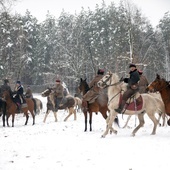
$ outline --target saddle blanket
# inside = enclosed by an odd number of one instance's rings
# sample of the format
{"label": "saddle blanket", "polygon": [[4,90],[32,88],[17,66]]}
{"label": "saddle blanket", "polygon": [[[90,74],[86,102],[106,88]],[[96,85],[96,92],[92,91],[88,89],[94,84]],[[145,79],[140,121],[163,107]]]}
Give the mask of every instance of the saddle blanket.
{"label": "saddle blanket", "polygon": [[[127,110],[134,111],[138,111],[142,109],[143,103],[143,99],[141,95],[137,98],[131,98],[131,101],[133,102],[127,103],[126,102],[125,109]],[[122,94],[120,97],[119,105],[121,103],[122,99]]]}

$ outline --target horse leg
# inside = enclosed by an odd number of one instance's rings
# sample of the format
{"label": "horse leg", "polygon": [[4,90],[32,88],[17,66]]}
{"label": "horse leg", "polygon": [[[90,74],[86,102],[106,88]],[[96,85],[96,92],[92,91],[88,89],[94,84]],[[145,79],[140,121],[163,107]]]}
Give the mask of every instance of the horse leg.
{"label": "horse leg", "polygon": [[87,111],[82,112],[84,113],[85,121],[85,130],[83,131],[87,131]]}
{"label": "horse leg", "polygon": [[33,125],[35,125],[35,115],[33,111],[30,111],[33,119]]}
{"label": "horse leg", "polygon": [[102,136],[103,138],[108,134],[109,130],[114,133],[117,134],[117,132],[112,126],[115,118],[117,114],[117,112],[116,114],[113,110],[112,113],[110,110],[110,114],[106,120],[107,126],[106,125],[106,130]]}
{"label": "horse leg", "polygon": [[5,127],[5,117],[6,113],[3,112],[2,119],[3,123],[3,127]]}
{"label": "horse leg", "polygon": [[155,135],[156,134],[156,130],[158,123],[159,123],[154,114],[155,113],[148,114],[150,113],[147,113],[150,119],[153,121],[154,125],[153,130],[151,134],[151,135]]}
{"label": "horse leg", "polygon": [[49,113],[49,110],[47,110],[43,121],[45,123],[47,117]]}
{"label": "horse leg", "polygon": [[77,120],[77,118],[76,111],[77,113],[76,109],[73,108],[74,118],[74,120]]}
{"label": "horse leg", "polygon": [[28,112],[24,113],[26,117],[26,120],[25,125],[27,125],[29,117]]}
{"label": "horse leg", "polygon": [[14,127],[14,123],[15,113],[13,113],[12,116],[12,127]]}
{"label": "horse leg", "polygon": [[58,121],[57,116],[57,112],[55,111],[52,113],[54,114],[55,122],[57,122]]}
{"label": "horse leg", "polygon": [[131,115],[129,115],[125,124],[123,127],[124,128],[126,128],[131,117]]}
{"label": "horse leg", "polygon": [[68,113],[69,113],[67,117],[66,115],[66,119],[65,117],[64,121],[68,121],[66,120],[72,115],[73,109],[72,108],[68,108]]}
{"label": "horse leg", "polygon": [[9,126],[9,120],[8,122],[10,115],[9,113],[6,118],[7,124],[8,128]]}
{"label": "horse leg", "polygon": [[89,119],[90,131],[92,131],[92,112],[89,112]]}
{"label": "horse leg", "polygon": [[144,113],[140,113],[139,115],[138,113],[139,125],[133,130],[132,135],[133,136],[135,136],[136,132],[142,127],[143,127],[144,123],[145,123],[144,118]]}

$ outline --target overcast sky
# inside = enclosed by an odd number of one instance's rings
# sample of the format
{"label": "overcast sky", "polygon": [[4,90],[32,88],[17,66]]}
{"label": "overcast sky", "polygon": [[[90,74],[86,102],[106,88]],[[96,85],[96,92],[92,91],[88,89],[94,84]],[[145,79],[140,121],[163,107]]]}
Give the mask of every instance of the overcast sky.
{"label": "overcast sky", "polygon": [[[27,8],[31,13],[32,15],[36,17],[39,21],[43,21],[45,18],[48,10],[51,12],[49,13],[55,16],[58,17],[63,9],[67,12],[74,14],[77,12],[81,11],[81,7],[84,7],[86,10],[89,6],[92,10],[94,9],[96,4],[102,5],[101,4],[102,0],[18,0],[18,2],[15,6],[14,10],[18,13],[25,14]],[[129,2],[133,2],[140,9],[141,9],[143,15],[144,15],[150,20],[154,27],[155,26],[156,26],[161,18],[162,18],[165,12],[170,11],[170,0],[129,0]],[[107,5],[114,1],[116,5],[117,4],[121,1],[119,0],[104,0]]]}

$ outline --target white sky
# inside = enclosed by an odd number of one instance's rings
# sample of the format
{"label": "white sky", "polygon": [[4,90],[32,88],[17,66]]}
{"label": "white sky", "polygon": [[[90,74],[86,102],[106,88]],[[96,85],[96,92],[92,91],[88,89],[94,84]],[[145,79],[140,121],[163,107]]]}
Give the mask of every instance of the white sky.
{"label": "white sky", "polygon": [[[51,12],[49,13],[55,16],[58,17],[63,9],[67,12],[74,14],[76,10],[77,14],[80,10],[81,12],[81,7],[84,7],[86,10],[89,6],[91,8],[89,9],[94,9],[95,5],[97,4],[101,5],[102,0],[18,0],[18,2],[15,7],[14,11],[18,13],[25,14],[27,8],[31,13],[32,15],[36,17],[39,21],[43,21],[45,18],[48,10]],[[165,12],[170,11],[170,0],[129,0],[129,2],[133,2],[138,8],[142,10],[142,14],[146,16],[151,22],[154,26],[156,26],[161,18],[162,18]],[[111,2],[119,3],[121,1],[119,0],[105,0],[105,2],[108,6]]]}

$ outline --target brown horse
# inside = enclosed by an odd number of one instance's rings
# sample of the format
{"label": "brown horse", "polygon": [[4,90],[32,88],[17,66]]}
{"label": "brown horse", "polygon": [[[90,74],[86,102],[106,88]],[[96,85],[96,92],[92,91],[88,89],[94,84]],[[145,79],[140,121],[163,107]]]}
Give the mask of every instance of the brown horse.
{"label": "brown horse", "polygon": [[[168,116],[170,116],[170,83],[163,78],[159,77],[161,76],[157,74],[156,77],[156,79],[148,85],[147,90],[151,92],[160,92],[161,96],[165,106],[165,111]],[[167,122],[167,123],[170,127],[170,118]]]}
{"label": "brown horse", "polygon": [[[41,93],[42,97],[47,97],[47,110],[45,115],[44,120],[43,122],[45,123],[47,117],[51,110],[52,111],[53,111],[55,119],[55,122],[57,122],[57,114],[55,110],[55,101],[54,97],[55,99],[54,94],[52,88],[47,88],[46,90]],[[76,110],[74,109],[75,105],[75,100],[73,96],[69,95],[68,95],[62,99],[62,106],[59,107],[59,110],[68,109],[69,113],[69,114],[64,120],[64,121],[68,121],[67,120],[72,114],[74,114],[74,120],[76,120]]]}
{"label": "brown horse", "polygon": [[[6,118],[7,122],[7,126],[9,126],[8,120],[11,114],[12,116],[12,127],[14,127],[14,123],[15,113],[19,112],[18,111],[16,103],[14,103],[9,92],[10,91],[4,91],[2,95],[3,102],[4,100],[6,103],[6,108],[7,120]],[[25,125],[27,125],[29,117],[29,112],[30,112],[33,118],[33,125],[35,124],[35,120],[34,107],[34,103],[32,99],[26,98],[25,97],[26,102],[25,106],[22,107],[21,105],[21,110],[24,114],[26,116],[26,120]],[[5,124],[5,122],[2,123]]]}
{"label": "brown horse", "polygon": [[[92,113],[95,112],[95,113],[100,112],[105,120],[106,118],[107,120],[108,114],[107,116],[107,112],[109,112],[108,105],[107,107],[108,102],[108,98],[107,94],[103,93],[101,93],[95,100],[95,102],[88,104],[88,109],[85,109],[82,103],[82,110],[84,114],[85,118],[85,130],[83,131],[87,131],[87,115],[89,112],[89,119],[90,131],[92,131]],[[85,78],[84,81],[81,77],[80,82],[80,84],[78,88],[80,92],[81,93],[86,94],[89,89],[88,83],[87,83]],[[116,120],[115,118],[115,122],[118,124],[118,117]]]}

